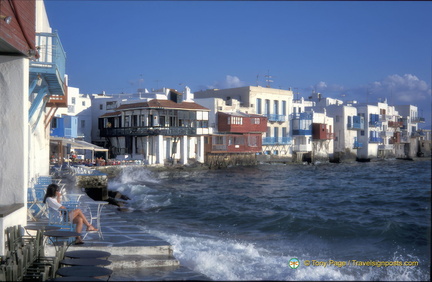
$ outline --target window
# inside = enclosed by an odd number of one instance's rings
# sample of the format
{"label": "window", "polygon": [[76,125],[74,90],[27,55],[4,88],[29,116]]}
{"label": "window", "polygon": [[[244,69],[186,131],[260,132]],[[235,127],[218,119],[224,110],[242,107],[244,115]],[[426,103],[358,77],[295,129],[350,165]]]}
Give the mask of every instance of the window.
{"label": "window", "polygon": [[279,101],[274,101],[274,106],[273,113],[276,115],[280,114],[279,113]]}
{"label": "window", "polygon": [[243,123],[243,118],[241,117],[228,117],[227,123],[230,124],[242,125]]}
{"label": "window", "polygon": [[260,118],[252,118],[251,120],[251,124],[260,124]]}
{"label": "window", "polygon": [[287,114],[287,103],[286,101],[282,101],[282,115],[286,116]]}
{"label": "window", "polygon": [[72,97],[72,101],[71,99],[73,105],[75,105],[76,102],[76,98],[74,97]]}
{"label": "window", "polygon": [[86,102],[85,104],[85,101],[82,101],[82,106],[85,106]]}
{"label": "window", "polygon": [[101,103],[99,106],[100,111],[101,110],[103,110],[103,105]]}
{"label": "window", "polygon": [[249,135],[251,136],[248,136],[248,146],[251,147],[258,147],[258,137],[253,135]]}
{"label": "window", "polygon": [[81,120],[80,122],[81,126],[81,128],[85,128],[85,120]]}
{"label": "window", "polygon": [[117,102],[115,101],[108,101],[110,102],[106,102],[106,110],[111,110],[117,108]]}
{"label": "window", "polygon": [[224,140],[224,136],[214,136],[213,139],[213,144],[217,145],[221,145],[225,144]]}
{"label": "window", "polygon": [[53,118],[51,124],[51,128],[54,128],[52,129],[57,128],[57,118]]}
{"label": "window", "polygon": [[259,98],[257,98],[256,101],[256,113],[258,114],[262,114],[262,107],[261,102],[263,101]]}
{"label": "window", "polygon": [[266,115],[270,114],[270,100],[266,99],[265,102],[265,110],[264,114],[266,114]]}

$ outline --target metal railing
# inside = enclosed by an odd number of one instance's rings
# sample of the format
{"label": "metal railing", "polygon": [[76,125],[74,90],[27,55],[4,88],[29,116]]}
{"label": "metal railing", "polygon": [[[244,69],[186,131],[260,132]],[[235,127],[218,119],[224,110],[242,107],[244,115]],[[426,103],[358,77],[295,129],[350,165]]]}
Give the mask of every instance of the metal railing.
{"label": "metal railing", "polygon": [[372,127],[377,127],[381,125],[381,122],[379,121],[369,121],[369,126]]}
{"label": "metal railing", "polygon": [[[38,49],[40,57],[35,61],[30,62],[30,68],[35,68],[41,72],[46,72],[57,73],[62,79],[65,75],[66,55],[57,33],[36,33],[36,45]],[[43,71],[44,68],[47,71]]]}
{"label": "metal railing", "polygon": [[363,148],[363,143],[356,141],[355,141],[353,145],[354,150],[355,149],[359,148]]}
{"label": "metal railing", "polygon": [[304,112],[302,113],[296,113],[290,114],[290,119],[297,119],[312,120],[312,118],[313,114],[311,113]]}
{"label": "metal railing", "polygon": [[276,145],[280,144],[285,145],[285,144],[287,145],[292,144],[292,138],[290,137],[263,137],[262,144],[265,145]]}
{"label": "metal railing", "polygon": [[369,140],[370,143],[382,143],[383,141],[383,139],[379,137],[370,137]]}
{"label": "metal railing", "polygon": [[158,135],[171,136],[196,135],[196,128],[184,127],[125,127],[123,128],[105,128],[100,130],[100,136],[103,137],[127,136],[147,136]]}
{"label": "metal railing", "polygon": [[411,120],[411,122],[416,123],[421,123],[425,122],[425,118],[423,117],[412,117]]}
{"label": "metal railing", "polygon": [[265,115],[268,119],[268,121],[273,122],[285,122],[286,120],[286,116],[282,115],[274,114],[267,114]]}
{"label": "metal railing", "polygon": [[308,129],[307,130],[301,129],[293,129],[292,131],[292,135],[295,136],[313,135],[312,134],[312,130]]}

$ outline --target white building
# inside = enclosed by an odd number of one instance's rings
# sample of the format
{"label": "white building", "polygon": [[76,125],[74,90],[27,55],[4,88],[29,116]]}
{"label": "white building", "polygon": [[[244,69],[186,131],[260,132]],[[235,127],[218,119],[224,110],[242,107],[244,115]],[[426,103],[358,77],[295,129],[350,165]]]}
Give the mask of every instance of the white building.
{"label": "white building", "polygon": [[290,136],[291,127],[289,118],[291,113],[293,93],[291,90],[276,89],[257,86],[248,86],[244,87],[225,89],[211,89],[194,92],[196,99],[209,98],[221,98],[229,105],[239,102],[243,112],[247,113],[265,115],[268,119],[267,131],[263,139],[263,153],[269,155],[291,157],[291,148],[292,140]]}
{"label": "white building", "polygon": [[[47,107],[51,95],[64,95],[64,68],[57,64],[65,61],[64,53],[57,34],[51,30],[43,1],[30,1],[1,1],[2,16],[10,17],[10,22],[1,18],[0,29],[0,90],[1,94],[0,111],[0,121],[2,133],[0,137],[0,212],[0,255],[4,255],[5,229],[10,226],[19,225],[25,226],[27,222],[27,192],[33,180],[39,175],[49,175],[49,129],[49,123],[53,111]],[[19,25],[16,17],[12,17],[15,13],[19,13],[23,25]],[[54,60],[54,46],[58,56]],[[34,40],[28,40],[28,36],[35,36]],[[43,64],[49,59],[51,64]],[[57,67],[54,73],[53,68]]]}
{"label": "white building", "polygon": [[344,105],[338,105],[334,104],[327,107],[327,115],[334,118],[334,161],[357,159],[357,150],[364,145],[358,141],[359,132],[365,128],[364,117],[357,114],[357,108],[351,105],[356,104],[356,101],[352,101]]}
{"label": "white building", "polygon": [[56,112],[55,117],[61,117],[65,115],[78,117],[78,138],[87,142],[91,143],[92,117],[92,113],[91,103],[92,103],[90,95],[86,94],[80,94],[79,88],[73,87],[68,86],[67,95],[67,108],[59,108]]}
{"label": "white building", "polygon": [[[99,117],[107,113],[112,113],[119,107],[124,104],[127,104],[141,102],[145,102],[154,99],[167,100],[171,89],[167,88],[162,88],[162,89],[150,91],[146,89],[138,89],[137,93],[129,94],[106,94],[104,91],[100,94],[91,94],[91,101],[92,105],[91,110],[91,129],[92,127],[91,136],[92,143],[102,146],[106,146],[106,139],[101,137],[100,136],[100,129],[101,125],[98,123]],[[182,96],[183,101],[188,102],[193,102],[194,97],[190,90],[187,86],[183,89]]]}

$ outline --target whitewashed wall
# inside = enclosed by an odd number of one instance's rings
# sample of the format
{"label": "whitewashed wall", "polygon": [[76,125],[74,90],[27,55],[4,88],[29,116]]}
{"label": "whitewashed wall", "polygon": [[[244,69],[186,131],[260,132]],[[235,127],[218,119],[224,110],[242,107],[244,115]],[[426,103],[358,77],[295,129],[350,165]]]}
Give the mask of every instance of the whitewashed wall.
{"label": "whitewashed wall", "polygon": [[0,218],[0,225],[2,234],[0,236],[0,254],[4,254],[4,228],[11,225],[26,225],[26,208],[28,176],[27,170],[28,166],[28,154],[27,150],[28,146],[28,86],[29,62],[26,58],[7,56],[0,56],[0,126],[1,130],[0,139],[0,206],[5,206],[18,203],[24,204],[24,207],[5,217]]}

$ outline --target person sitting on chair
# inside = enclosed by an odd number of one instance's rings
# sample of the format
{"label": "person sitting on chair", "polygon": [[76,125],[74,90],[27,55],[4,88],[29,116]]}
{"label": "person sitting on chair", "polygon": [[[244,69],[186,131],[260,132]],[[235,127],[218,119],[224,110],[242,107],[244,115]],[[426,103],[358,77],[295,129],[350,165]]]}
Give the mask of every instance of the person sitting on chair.
{"label": "person sitting on chair", "polygon": [[[61,195],[59,186],[55,184],[50,184],[47,188],[45,196],[43,202],[48,204],[49,208],[51,208],[57,211],[62,210],[66,210],[66,207],[62,206],[60,199]],[[99,231],[90,224],[83,213],[80,209],[76,209],[69,212],[69,217],[72,222],[76,225],[76,232],[81,233],[83,225],[84,223],[87,227],[87,231]],[[81,236],[77,236],[75,244],[82,244],[84,243]]]}

